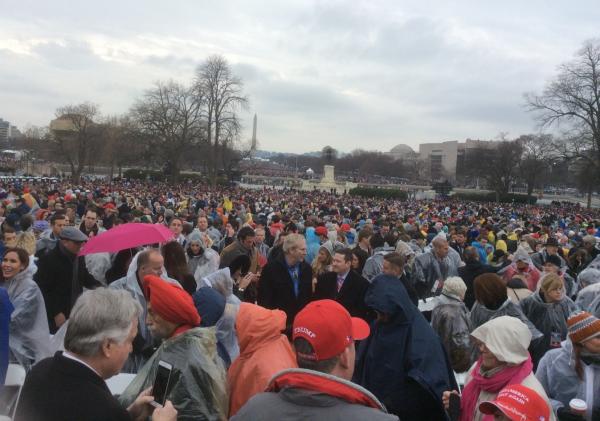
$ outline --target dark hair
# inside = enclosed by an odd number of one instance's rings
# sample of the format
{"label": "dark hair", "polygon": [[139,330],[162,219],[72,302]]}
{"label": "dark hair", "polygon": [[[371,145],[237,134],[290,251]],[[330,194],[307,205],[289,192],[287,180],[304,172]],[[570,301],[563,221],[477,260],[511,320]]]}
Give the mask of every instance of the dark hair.
{"label": "dark hair", "polygon": [[243,254],[234,258],[229,265],[230,273],[233,274],[238,270],[240,270],[240,274],[244,275],[248,273],[251,265],[251,261],[249,256]]}
{"label": "dark hair", "polygon": [[[115,281],[127,275],[128,268],[131,261],[137,250],[133,248],[131,249],[124,249],[118,252],[115,257],[113,262],[110,268],[106,271],[105,276],[108,285]],[[138,265],[139,263],[139,257],[138,259]]]}
{"label": "dark hair", "polygon": [[359,268],[356,270],[360,273],[362,273],[362,271],[368,258],[367,254],[364,250],[359,247],[356,247],[352,249],[352,251],[353,255],[357,257],[359,262]]}
{"label": "dark hair", "polygon": [[164,263],[168,276],[179,281],[186,291],[191,294],[195,291],[197,286],[193,277],[190,273],[188,267],[184,249],[177,241],[171,241],[162,246],[162,254],[164,258]]}
{"label": "dark hair", "polygon": [[477,250],[473,246],[470,246],[466,247],[463,253],[464,258],[465,262],[474,261],[479,261],[479,254]]}
{"label": "dark hair", "polygon": [[94,206],[89,206],[91,207],[86,208],[84,214],[83,213],[84,217],[88,212],[92,212],[95,213],[98,217],[98,209]]}
{"label": "dark hair", "polygon": [[13,252],[17,254],[20,262],[24,265],[25,269],[29,266],[29,254],[24,249],[16,247],[11,247],[13,248],[7,248],[4,253],[3,257],[5,257],[8,253]]}
{"label": "dark hair", "polygon": [[360,230],[358,234],[358,240],[356,241],[360,242],[362,239],[366,238],[370,238],[368,237],[372,236],[372,231],[364,228]]}
{"label": "dark hair", "polygon": [[19,224],[20,226],[22,231],[26,231],[32,226],[34,221],[32,216],[30,214],[26,214],[20,217]]}
{"label": "dark hair", "polygon": [[3,234],[10,233],[16,233],[16,229],[11,225],[8,223],[3,223],[2,226],[2,232]]}
{"label": "dark hair", "polygon": [[403,256],[400,254],[396,252],[392,252],[385,255],[383,256],[384,260],[393,265],[396,266],[401,269],[403,268],[405,264],[405,260]]}
{"label": "dark hair", "polygon": [[514,289],[527,289],[528,287],[524,281],[520,278],[514,277],[507,283],[507,287]]}
{"label": "dark hair", "polygon": [[389,232],[384,238],[384,242],[388,244],[390,246],[394,248],[397,242],[397,237],[393,232]]}
{"label": "dark hair", "polygon": [[486,273],[476,277],[474,280],[474,294],[477,301],[486,307],[491,310],[496,310],[508,299],[506,285],[500,276],[493,273]]}
{"label": "dark hair", "polygon": [[237,235],[238,240],[243,241],[247,238],[250,237],[255,237],[256,235],[254,229],[248,226],[243,226],[239,231]]}
{"label": "dark hair", "polygon": [[373,249],[383,247],[385,242],[384,243],[384,239],[379,235],[372,235],[369,240],[371,248]]}
{"label": "dark hair", "polygon": [[64,220],[66,219],[66,215],[63,213],[59,213],[57,212],[51,216],[50,221],[51,225],[53,225],[59,220]]}
{"label": "dark hair", "polygon": [[301,337],[294,339],[294,345],[298,367],[304,369],[312,370],[324,373],[331,373],[339,361],[339,355],[333,357],[325,360],[318,361],[303,357],[302,354],[307,355],[314,354],[314,350],[311,344],[305,339]]}
{"label": "dark hair", "polygon": [[346,262],[351,262],[352,260],[352,250],[348,248],[343,248],[338,250],[337,251],[336,249],[335,254],[338,254],[343,255],[345,263]]}

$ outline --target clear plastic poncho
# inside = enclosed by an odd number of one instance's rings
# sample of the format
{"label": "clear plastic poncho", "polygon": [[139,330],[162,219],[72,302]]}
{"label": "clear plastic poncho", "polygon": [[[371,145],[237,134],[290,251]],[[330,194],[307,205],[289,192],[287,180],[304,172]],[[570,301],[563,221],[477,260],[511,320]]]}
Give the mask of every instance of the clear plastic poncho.
{"label": "clear plastic poncho", "polygon": [[33,276],[38,270],[32,258],[28,267],[6,282],[0,282],[0,286],[6,288],[10,300],[14,308],[10,321],[9,336],[10,359],[14,360],[20,364],[28,371],[33,364],[52,355],[49,343],[50,337],[46,309],[43,296],[37,284],[33,280]]}
{"label": "clear plastic poncho", "polygon": [[471,311],[470,316],[472,328],[475,329],[488,321],[501,316],[510,316],[518,318],[527,325],[532,335],[532,342],[538,340],[544,336],[525,315],[520,307],[512,302],[509,298],[496,310],[491,310],[480,303],[476,301]]}
{"label": "clear plastic poncho", "polygon": [[544,337],[532,344],[530,349],[534,363],[538,362],[548,350],[560,347],[560,343],[566,339],[568,332],[566,321],[570,314],[578,308],[571,299],[565,296],[558,302],[554,303],[546,303],[538,291],[520,302],[521,309],[525,315],[535,326],[540,331],[544,334]]}
{"label": "clear plastic poncho", "polygon": [[201,287],[212,287],[224,296],[226,300],[226,304],[224,312],[222,316],[216,324],[217,333],[216,334],[218,339],[225,347],[230,357],[232,362],[238,357],[240,352],[235,327],[235,323],[241,302],[238,297],[233,294],[233,280],[231,277],[229,268],[223,268],[203,278],[198,286]]}
{"label": "clear plastic poncho", "polygon": [[458,373],[466,372],[470,367],[472,363],[472,346],[470,338],[471,324],[469,317],[469,313],[464,303],[457,298],[443,294],[436,298],[436,306],[432,312],[431,324],[433,329],[437,332],[448,354],[453,370]]}
{"label": "clear plastic poncho", "polygon": [[153,385],[160,359],[170,364],[173,368],[166,398],[171,401],[178,412],[177,420],[226,420],[228,413],[228,403],[226,373],[222,360],[217,354],[215,328],[194,328],[174,337],[165,340],[152,356],[140,370],[134,379],[120,396],[119,400],[124,407],[128,407],[142,391]]}

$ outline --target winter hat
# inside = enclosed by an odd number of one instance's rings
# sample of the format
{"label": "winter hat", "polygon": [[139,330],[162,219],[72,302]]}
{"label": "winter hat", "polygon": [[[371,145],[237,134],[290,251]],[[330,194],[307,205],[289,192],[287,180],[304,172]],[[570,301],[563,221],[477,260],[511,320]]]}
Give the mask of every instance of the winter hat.
{"label": "winter hat", "polygon": [[560,259],[557,255],[549,255],[544,263],[549,263],[559,268],[561,267],[561,263],[562,263]]}
{"label": "winter hat", "polygon": [[571,314],[567,321],[569,336],[572,342],[580,344],[588,340],[600,335],[600,320],[590,313],[583,311],[579,311]]}
{"label": "winter hat", "polygon": [[446,279],[443,285],[442,293],[446,295],[451,295],[460,298],[464,297],[465,293],[467,289],[466,285],[462,279],[458,276],[454,276]]}

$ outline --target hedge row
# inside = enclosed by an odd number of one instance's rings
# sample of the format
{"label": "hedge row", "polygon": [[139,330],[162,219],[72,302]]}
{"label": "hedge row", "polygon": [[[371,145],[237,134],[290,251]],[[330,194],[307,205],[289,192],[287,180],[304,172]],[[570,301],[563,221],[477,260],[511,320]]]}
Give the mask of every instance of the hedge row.
{"label": "hedge row", "polygon": [[[166,181],[167,174],[161,171],[153,170],[129,169],[123,172],[123,177],[125,178],[143,180],[148,179],[148,175],[153,181]],[[205,177],[197,174],[192,173],[188,173],[182,172],[179,177],[180,180],[185,180],[190,179],[193,181],[205,181]]]}
{"label": "hedge row", "polygon": [[[451,196],[461,200],[469,201],[490,202],[496,202],[496,195],[493,191],[489,193],[456,193]],[[499,196],[499,201],[505,203],[511,203],[534,204],[537,202],[537,198],[533,196],[529,197],[524,194],[505,194]]]}
{"label": "hedge row", "polygon": [[407,192],[402,190],[396,189],[376,188],[359,187],[350,189],[349,194],[353,196],[370,197],[374,197],[386,199],[393,199],[406,200],[408,196]]}

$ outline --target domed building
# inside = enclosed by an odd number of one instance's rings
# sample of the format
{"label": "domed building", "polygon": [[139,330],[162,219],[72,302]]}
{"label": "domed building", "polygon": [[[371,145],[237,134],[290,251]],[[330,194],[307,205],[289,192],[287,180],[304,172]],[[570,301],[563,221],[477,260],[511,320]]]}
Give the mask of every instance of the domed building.
{"label": "domed building", "polygon": [[388,153],[391,156],[395,159],[404,159],[413,158],[416,156],[416,152],[407,144],[398,144],[391,149]]}

